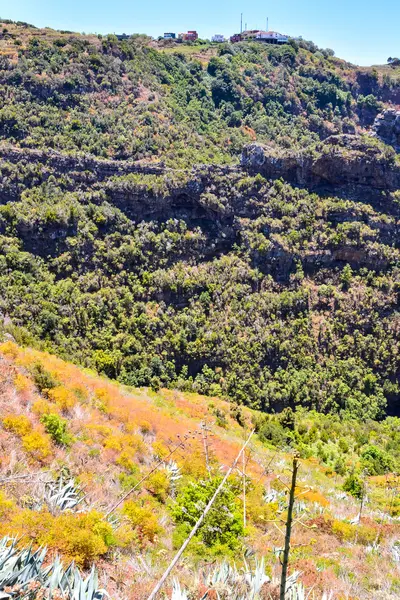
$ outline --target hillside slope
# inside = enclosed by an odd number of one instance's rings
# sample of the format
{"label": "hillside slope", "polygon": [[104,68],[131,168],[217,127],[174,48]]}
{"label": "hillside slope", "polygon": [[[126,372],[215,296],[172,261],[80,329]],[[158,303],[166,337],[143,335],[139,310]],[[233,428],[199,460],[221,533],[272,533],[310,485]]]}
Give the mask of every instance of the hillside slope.
{"label": "hillside slope", "polygon": [[[362,599],[397,598],[400,579],[397,560],[400,531],[397,516],[399,512],[398,477],[384,474],[400,465],[399,420],[391,419],[384,423],[341,423],[339,419],[299,413],[294,417],[288,412],[280,418],[267,417],[247,409],[235,410],[219,399],[167,390],[128,389],[80,369],[46,353],[19,347],[9,340],[0,346],[1,421],[0,426],[1,462],[0,535],[18,535],[21,543],[46,544],[50,553],[59,552],[66,563],[73,558],[84,570],[94,562],[99,570],[101,587],[106,587],[113,598],[145,599],[176,548],[183,541],[195,518],[236,455],[252,426],[258,431],[246,455],[246,526],[243,530],[243,464],[230,479],[222,499],[188,549],[176,573],[182,584],[192,590],[192,598],[199,598],[213,585],[201,571],[232,557],[240,568],[245,549],[251,569],[255,558],[265,557],[266,572],[275,579],[281,571],[276,551],[283,546],[282,526],[285,519],[292,449],[297,447],[302,456],[297,490],[296,517],[302,521],[293,530],[290,572],[298,571],[307,589],[319,600],[325,590],[334,599],[349,597]],[[80,504],[73,501],[68,511],[55,499],[54,488],[59,481],[72,482]],[[350,491],[357,497],[357,485],[367,486],[361,521],[357,522],[361,501],[342,490],[345,480]],[[106,518],[111,508],[146,475],[146,479]],[[371,473],[361,479],[341,476],[356,469]],[[266,584],[262,598],[274,593],[274,584]],[[223,588],[216,588],[225,599]]]}
{"label": "hillside slope", "polygon": [[168,47],[139,35],[120,42],[114,36],[98,37],[36,29],[22,24],[4,23],[1,36],[0,99],[0,304],[5,327],[18,341],[41,347],[131,385],[174,388],[220,396],[267,411],[299,406],[363,418],[399,413],[399,158],[393,148],[368,135],[377,112],[398,101],[398,71],[358,69],[307,42],[292,42],[280,48],[251,43]]}
{"label": "hillside slope", "polygon": [[359,69],[304,41],[278,47],[252,43],[164,47],[144,36],[133,36],[121,42],[114,36],[88,36],[3,22],[0,26],[0,138],[27,148],[52,148],[65,152],[83,152],[106,158],[152,160],[155,156],[174,166],[185,166],[189,164],[237,161],[243,145],[253,140],[273,142],[287,148],[301,148],[333,134],[359,132],[372,125],[375,115],[388,103],[400,103],[399,70]]}
{"label": "hillside slope", "polygon": [[[21,589],[6,586],[9,565],[1,558],[12,542],[22,548],[48,548],[47,560],[73,562],[86,574],[94,563],[112,600],[145,600],[209,501],[252,429],[252,441],[175,570],[178,584],[169,578],[159,599],[273,600],[277,599],[291,471],[295,455],[300,462],[289,565],[295,600],[392,600],[400,593],[400,418],[400,165],[396,109],[400,102],[400,73],[395,68],[358,68],[301,39],[277,48],[254,43],[173,45],[136,35],[120,42],[115,36],[79,35],[0,20],[0,591],[21,599]],[[47,597],[37,576],[25,589],[31,598]]]}
{"label": "hillside slope", "polygon": [[[20,340],[39,343],[71,360],[91,366],[127,384],[166,386],[224,396],[266,410],[302,405],[322,411],[348,412],[361,418],[382,416],[387,409],[396,415],[399,395],[398,329],[399,275],[399,217],[397,183],[399,166],[393,154],[373,140],[359,142],[362,151],[349,149],[339,138],[311,150],[309,158],[272,154],[270,162],[276,176],[309,185],[302,189],[272,177],[271,167],[249,165],[250,170],[203,167],[189,171],[131,172],[127,164],[116,171],[111,164],[76,162],[61,156],[3,150],[0,219],[1,251],[0,290],[6,329]],[[316,195],[311,186],[322,187],[333,195]],[[368,156],[367,168],[362,157]]]}

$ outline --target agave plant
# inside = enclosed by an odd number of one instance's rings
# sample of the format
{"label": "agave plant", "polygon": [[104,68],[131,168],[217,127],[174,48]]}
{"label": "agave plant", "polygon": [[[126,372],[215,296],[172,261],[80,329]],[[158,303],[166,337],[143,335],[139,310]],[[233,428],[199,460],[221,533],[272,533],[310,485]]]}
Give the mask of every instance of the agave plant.
{"label": "agave plant", "polygon": [[391,549],[391,553],[394,561],[398,563],[400,563],[400,543],[399,541],[395,541]]}
{"label": "agave plant", "polygon": [[[33,589],[40,588],[46,592],[46,597],[50,599],[55,591],[59,591],[71,600],[102,600],[107,594],[104,590],[98,589],[98,576],[94,566],[85,580],[73,563],[65,571],[58,556],[51,564],[44,568],[43,565],[47,552],[46,548],[40,548],[34,552],[31,548],[17,549],[17,540],[5,536],[0,542],[0,597],[5,598],[18,597],[18,600],[32,597]],[[5,594],[5,588],[10,591]]]}
{"label": "agave plant", "polygon": [[[209,588],[209,592],[213,592],[222,598],[228,598],[234,600],[257,600],[264,584],[270,582],[270,578],[266,576],[264,558],[260,562],[256,561],[254,571],[247,567],[243,570],[238,570],[237,567],[226,562],[222,563],[210,572],[203,576],[203,583]],[[207,599],[208,592],[205,596]]]}
{"label": "agave plant", "polygon": [[269,490],[271,491],[265,493],[264,496],[264,502],[268,504],[270,503],[277,502],[279,510],[283,510],[286,506],[287,502],[286,494],[273,489]]}
{"label": "agave plant", "polygon": [[305,589],[302,583],[300,582],[295,582],[291,585],[287,586],[286,591],[286,596],[287,600],[306,600],[306,594]]}
{"label": "agave plant", "polygon": [[[265,563],[263,558],[261,561],[256,561],[254,569],[250,569],[246,564],[246,569],[238,570],[235,565],[231,565],[226,562],[221,563],[212,570],[201,575],[201,583],[208,588],[201,600],[205,600],[216,597],[220,600],[260,600],[263,586],[267,583],[271,583],[274,588],[279,587],[279,581],[275,579],[272,582],[265,572]],[[302,583],[297,581],[300,573],[296,571],[287,579],[285,596],[286,600],[311,600],[311,592],[306,593],[305,589]],[[173,588],[171,600],[188,600],[187,592],[181,588],[179,583],[176,579],[173,583]],[[332,594],[323,593],[321,600],[332,600]],[[197,589],[200,582],[198,578],[194,583],[194,587]]]}
{"label": "agave plant", "polygon": [[251,594],[250,597],[257,597],[262,588],[265,583],[268,583],[272,580],[268,577],[265,572],[265,562],[263,557],[260,562],[256,560],[255,565],[254,571],[248,570],[244,575],[246,581],[250,589]]}
{"label": "agave plant", "polygon": [[186,592],[187,591],[182,590],[179,581],[175,579],[173,582],[173,586],[171,600],[188,600],[188,596]]}
{"label": "agave plant", "polygon": [[182,476],[180,468],[174,460],[170,460],[165,466],[170,483],[170,488],[172,497],[175,497],[177,490],[177,483]]}
{"label": "agave plant", "polygon": [[17,586],[25,587],[32,581],[38,581],[42,584],[42,566],[46,553],[46,549],[39,549],[33,552],[31,548],[25,549],[19,551],[16,547],[16,540],[11,538],[5,537],[0,542],[0,590],[5,590],[3,588]]}
{"label": "agave plant", "polygon": [[48,483],[45,492],[44,501],[52,513],[56,512],[75,509],[84,499],[79,488],[73,479],[65,482],[61,477],[58,482],[54,482]]}
{"label": "agave plant", "polygon": [[59,586],[63,593],[68,592],[70,600],[100,600],[108,595],[105,590],[98,589],[98,574],[93,566],[92,569],[86,579],[83,579],[77,567],[71,566],[64,575]]}

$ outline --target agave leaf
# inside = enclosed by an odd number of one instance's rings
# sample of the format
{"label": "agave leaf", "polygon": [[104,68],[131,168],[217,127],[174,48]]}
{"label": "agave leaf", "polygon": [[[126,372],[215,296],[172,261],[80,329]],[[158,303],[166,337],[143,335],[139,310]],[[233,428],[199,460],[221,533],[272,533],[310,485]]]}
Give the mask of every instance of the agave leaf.
{"label": "agave leaf", "polygon": [[98,585],[98,580],[97,573],[94,568],[93,566],[89,576],[88,577],[85,582],[85,586],[87,591],[87,597],[90,598],[90,599],[94,597],[95,591]]}
{"label": "agave leaf", "polygon": [[[63,596],[67,596],[71,600],[101,600],[108,596],[107,591],[97,589],[98,583],[98,576],[94,566],[85,581],[73,563],[65,570],[58,555],[48,567],[42,567],[47,553],[47,548],[39,548],[34,551],[31,546],[18,550],[16,546],[16,540],[6,536],[0,540],[0,591],[7,586],[19,585],[26,589],[31,582],[39,582],[41,586],[49,589],[51,598],[51,592],[59,590]],[[20,593],[20,599],[25,598],[30,591]],[[6,594],[3,598],[10,598]]]}

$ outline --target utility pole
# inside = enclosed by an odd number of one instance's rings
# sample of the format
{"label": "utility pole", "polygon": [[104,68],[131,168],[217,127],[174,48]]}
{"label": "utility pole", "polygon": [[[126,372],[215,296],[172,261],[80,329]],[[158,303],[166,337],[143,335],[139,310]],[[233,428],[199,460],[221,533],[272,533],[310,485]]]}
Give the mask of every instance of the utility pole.
{"label": "utility pole", "polygon": [[297,477],[299,466],[299,456],[297,452],[293,458],[292,475],[292,479],[289,494],[289,500],[286,524],[285,542],[282,561],[282,568],[280,590],[280,600],[285,600],[286,592],[286,586],[291,537],[291,533],[293,520],[293,508],[295,500],[295,494]]}
{"label": "utility pole", "polygon": [[202,421],[200,427],[205,454],[206,466],[209,478],[211,479],[211,470],[209,457],[208,438],[208,433],[211,431],[205,421]]}
{"label": "utility pole", "polygon": [[246,527],[246,463],[245,450],[242,454],[242,460],[243,466],[242,464],[243,478],[243,522],[244,530]]}

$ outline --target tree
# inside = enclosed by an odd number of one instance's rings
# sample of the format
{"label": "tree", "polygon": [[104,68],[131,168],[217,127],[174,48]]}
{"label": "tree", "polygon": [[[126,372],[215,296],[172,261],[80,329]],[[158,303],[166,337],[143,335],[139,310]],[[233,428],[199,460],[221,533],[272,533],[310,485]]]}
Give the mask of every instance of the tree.
{"label": "tree", "polygon": [[348,290],[350,286],[352,280],[353,272],[351,266],[348,264],[346,264],[341,273],[340,278],[341,283],[344,290]]}
{"label": "tree", "polygon": [[388,64],[392,67],[395,67],[400,66],[400,59],[396,57],[389,57],[387,60]]}
{"label": "tree", "polygon": [[[236,502],[236,498],[240,484],[233,479],[228,481],[215,500],[213,508],[207,515],[198,531],[198,538],[208,547],[219,545],[232,549],[237,546],[238,539],[243,533],[243,515]],[[186,536],[197,521],[221,482],[221,477],[215,477],[207,480],[189,484],[176,498],[176,504],[171,511],[176,522],[185,526],[181,530],[182,535]]]}
{"label": "tree", "polygon": [[364,496],[364,489],[365,485],[362,479],[353,472],[348,476],[343,485],[343,490],[347,492],[354,497],[360,499]]}

